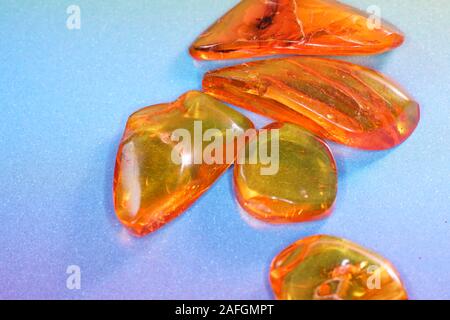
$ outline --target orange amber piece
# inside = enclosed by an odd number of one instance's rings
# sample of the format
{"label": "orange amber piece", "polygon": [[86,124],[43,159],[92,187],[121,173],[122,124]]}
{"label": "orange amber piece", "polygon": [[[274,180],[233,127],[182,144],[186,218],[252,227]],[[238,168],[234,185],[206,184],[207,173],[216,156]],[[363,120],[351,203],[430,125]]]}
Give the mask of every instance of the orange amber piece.
{"label": "orange amber piece", "polygon": [[382,74],[365,67],[338,60],[308,57],[293,57],[289,58],[262,60],[211,71],[206,74],[203,81],[203,90],[226,102],[248,109],[279,121],[296,123],[321,137],[354,147],[370,150],[379,150],[391,148],[401,143],[411,135],[419,121],[419,106],[408,94]]}
{"label": "orange amber piece", "polygon": [[272,262],[270,273],[270,280],[276,298],[283,300],[407,300],[407,294],[397,272],[389,262],[380,256],[350,241],[326,235],[318,235],[299,240],[280,253]]}
{"label": "orange amber piece", "polygon": [[191,46],[190,53],[196,59],[210,60],[242,58],[280,54],[322,55],[352,55],[381,53],[397,47],[405,40],[402,33],[388,23],[371,18],[365,13],[351,7],[332,0],[243,0],[203,33]]}
{"label": "orange amber piece", "polygon": [[[236,111],[206,94],[193,91],[185,94],[173,103],[151,106],[138,111],[130,116],[117,155],[114,180],[114,203],[117,216],[121,222],[137,235],[144,235],[157,229],[178,216],[209,188],[232,163],[233,159],[227,161],[227,151],[218,154],[217,150],[233,150],[237,140],[218,139],[223,135],[239,136],[249,129],[254,127],[251,121]],[[202,140],[207,132],[211,132],[215,132],[217,136],[209,136],[208,140],[214,137],[217,148],[213,148]],[[213,161],[205,161],[209,152]]]}

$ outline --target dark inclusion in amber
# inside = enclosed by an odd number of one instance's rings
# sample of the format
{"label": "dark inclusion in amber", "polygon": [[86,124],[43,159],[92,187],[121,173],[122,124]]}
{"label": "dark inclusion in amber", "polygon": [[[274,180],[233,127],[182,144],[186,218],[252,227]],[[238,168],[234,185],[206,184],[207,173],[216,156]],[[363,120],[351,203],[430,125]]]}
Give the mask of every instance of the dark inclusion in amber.
{"label": "dark inclusion in amber", "polygon": [[305,238],[296,242],[284,250],[273,260],[270,271],[270,280],[276,298],[284,300],[407,300],[407,294],[396,270],[387,260],[375,253],[347,240],[335,237],[322,235]]}
{"label": "dark inclusion in amber", "polygon": [[403,34],[393,26],[356,9],[333,0],[243,0],[203,33],[192,45],[190,49],[191,55],[198,59],[211,60],[241,58],[279,54],[323,55],[346,55],[373,54],[385,52],[401,45],[404,40]]}
{"label": "dark inclusion in amber", "polygon": [[209,93],[221,100],[283,122],[290,122],[300,125],[321,137],[354,147],[370,150],[379,150],[391,148],[401,143],[411,135],[419,121],[419,105],[401,88],[382,74],[369,68],[338,60],[309,57],[292,57],[288,58],[262,60],[229,67],[208,72],[205,76],[203,82],[204,91]]}
{"label": "dark inclusion in amber", "polygon": [[[225,136],[228,131],[237,137],[254,127],[250,120],[236,111],[208,95],[203,93],[192,91],[182,96],[175,102],[148,107],[138,111],[130,116],[117,155],[114,180],[114,203],[117,216],[121,222],[137,235],[144,235],[157,229],[178,216],[206,191],[233,162],[226,159],[227,153],[215,154],[216,157],[224,157],[209,163],[202,160],[203,155],[208,152],[208,144],[199,144],[196,137],[197,133],[201,135],[213,129]],[[175,130],[184,130],[186,142],[194,148],[179,148],[180,144],[172,138]],[[218,149],[231,150],[235,148],[236,140],[224,140]],[[174,149],[177,156],[179,161],[174,161]]]}

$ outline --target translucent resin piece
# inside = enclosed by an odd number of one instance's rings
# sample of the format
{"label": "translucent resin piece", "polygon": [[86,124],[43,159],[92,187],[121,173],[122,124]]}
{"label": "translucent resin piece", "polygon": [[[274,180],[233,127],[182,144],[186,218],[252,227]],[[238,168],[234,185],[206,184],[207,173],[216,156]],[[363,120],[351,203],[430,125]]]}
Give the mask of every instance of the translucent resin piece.
{"label": "translucent resin piece", "polygon": [[279,54],[319,55],[352,55],[381,53],[392,49],[401,45],[404,40],[402,33],[388,23],[382,21],[375,15],[371,16],[354,8],[332,0],[243,0],[203,33],[192,45],[190,49],[191,55],[198,59],[211,60],[241,58]]}
{"label": "translucent resin piece", "polygon": [[[336,197],[337,187],[337,178],[335,162],[329,149],[321,140],[298,126],[287,123],[274,123],[265,127],[267,139],[259,139],[259,148],[271,151],[272,160],[269,168],[266,162],[259,161],[255,164],[250,164],[251,153],[246,154],[247,159],[240,164],[235,164],[234,175],[235,191],[239,202],[244,209],[257,218],[272,223],[281,223],[298,222],[318,219],[324,217],[330,212]],[[273,129],[278,129],[278,135],[273,135]],[[275,153],[279,155],[278,159],[273,157]]]}
{"label": "translucent resin piece", "polygon": [[407,300],[407,294],[397,272],[389,262],[380,256],[350,241],[326,235],[319,235],[306,238],[298,241],[287,248],[276,257],[272,263],[270,273],[270,280],[276,298],[283,300]]}
{"label": "translucent resin piece", "polygon": [[[223,152],[223,159],[218,159],[208,165],[203,156],[210,144],[201,142],[207,129],[218,129],[225,138],[227,130],[238,136],[254,126],[246,117],[206,94],[193,91],[185,94],[173,103],[157,105],[145,108],[133,114],[129,119],[119,148],[116,162],[114,182],[114,202],[117,215],[121,222],[137,235],[144,235],[157,229],[179,215],[210,187],[216,180],[232,163],[225,160],[226,152]],[[233,150],[236,140],[222,140],[221,145],[226,150],[231,143]],[[188,138],[188,143],[192,148],[180,148],[180,142]],[[177,139],[173,139],[175,132],[185,133]]]}
{"label": "translucent resin piece", "polygon": [[294,57],[290,58],[263,60],[211,71],[206,74],[203,81],[203,87],[205,91],[226,102],[248,109],[279,121],[296,123],[321,137],[354,147],[371,150],[379,150],[391,148],[401,143],[411,135],[419,121],[419,105],[408,94],[382,74],[368,68],[343,61],[309,57]]}

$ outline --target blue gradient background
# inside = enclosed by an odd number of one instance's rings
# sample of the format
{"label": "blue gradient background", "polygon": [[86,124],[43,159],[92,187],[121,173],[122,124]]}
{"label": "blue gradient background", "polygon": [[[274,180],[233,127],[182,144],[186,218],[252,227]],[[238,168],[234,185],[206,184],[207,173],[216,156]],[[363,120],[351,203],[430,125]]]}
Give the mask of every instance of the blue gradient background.
{"label": "blue gradient background", "polygon": [[[139,239],[129,235],[114,217],[111,193],[115,153],[128,115],[142,106],[171,101],[189,89],[200,89],[202,75],[207,70],[223,64],[194,62],[187,54],[187,48],[196,36],[238,1],[234,0],[96,1],[24,1],[2,0],[0,4],[0,217],[0,298],[193,298],[272,299],[267,277],[270,260],[281,250],[295,240],[312,234],[323,233],[345,237],[375,250],[393,262],[402,276],[412,299],[450,299],[450,212],[449,208],[450,174],[449,120],[450,46],[450,3],[446,0],[351,0],[345,1],[362,9],[378,4],[384,17],[405,32],[408,40],[401,48],[385,55],[348,60],[376,68],[397,80],[422,104],[422,120],[416,132],[401,147],[385,152],[363,152],[332,145],[339,167],[339,191],[335,211],[331,217],[319,222],[286,226],[270,226],[253,220],[241,211],[233,198],[230,170],[182,216],[152,235]],[[71,3],[81,6],[82,28],[77,31],[66,30],[66,9]],[[80,265],[82,273],[82,290],[67,290],[66,285],[66,269],[68,265]],[[268,120],[251,114],[257,125],[264,125]]]}

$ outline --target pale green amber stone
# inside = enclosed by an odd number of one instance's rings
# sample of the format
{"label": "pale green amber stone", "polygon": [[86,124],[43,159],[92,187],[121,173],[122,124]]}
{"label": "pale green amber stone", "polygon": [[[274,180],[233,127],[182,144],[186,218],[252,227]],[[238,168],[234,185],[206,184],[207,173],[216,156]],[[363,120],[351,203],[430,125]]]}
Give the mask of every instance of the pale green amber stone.
{"label": "pale green amber stone", "polygon": [[[262,172],[264,168],[268,169],[268,165],[259,160],[256,164],[251,164],[250,153],[246,152],[246,159],[240,164],[235,164],[234,181],[237,198],[242,207],[252,215],[259,219],[273,223],[301,222],[321,218],[329,214],[336,199],[337,187],[337,174],[335,162],[329,149],[323,141],[305,130],[293,124],[285,123],[273,123],[266,127],[268,139],[260,139],[262,134],[258,135],[259,148],[266,143],[267,150],[271,150],[271,165],[273,172]],[[270,133],[274,130],[279,130],[279,143],[278,150],[274,149],[273,140],[275,136]],[[274,162],[278,160],[273,157],[276,152],[279,156],[277,168]]]}
{"label": "pale green amber stone", "polygon": [[284,250],[273,260],[270,271],[270,280],[276,298],[286,300],[407,300],[407,294],[396,270],[387,260],[375,253],[347,240],[327,235],[318,235],[301,239]]}

